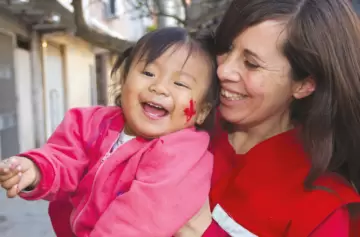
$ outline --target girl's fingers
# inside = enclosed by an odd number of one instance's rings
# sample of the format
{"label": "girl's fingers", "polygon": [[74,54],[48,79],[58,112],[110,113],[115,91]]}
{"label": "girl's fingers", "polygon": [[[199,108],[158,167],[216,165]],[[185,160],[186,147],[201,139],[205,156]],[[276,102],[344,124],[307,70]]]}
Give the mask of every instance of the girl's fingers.
{"label": "girl's fingers", "polygon": [[7,197],[9,198],[13,198],[17,196],[19,191],[18,190],[18,186],[17,184],[15,185],[9,189],[7,191]]}
{"label": "girl's fingers", "polygon": [[25,172],[24,172],[22,176],[20,181],[18,183],[18,192],[20,192],[27,188],[33,184],[35,184],[34,183],[36,179],[36,174],[35,172],[27,171]]}
{"label": "girl's fingers", "polygon": [[19,173],[15,175],[4,181],[1,181],[1,186],[6,189],[8,190],[11,189],[11,188],[19,183],[21,179],[22,173]]}
{"label": "girl's fingers", "polygon": [[7,174],[9,172],[10,168],[9,163],[9,159],[5,159],[7,160],[0,161],[0,175]]}
{"label": "girl's fingers", "polygon": [[19,175],[20,172],[21,174],[21,167],[19,166],[17,167],[13,170],[9,170],[5,172],[0,172],[0,182],[3,182],[9,179],[14,176]]}
{"label": "girl's fingers", "polygon": [[18,160],[17,157],[13,157],[6,159],[0,162],[0,175],[9,173],[12,170],[18,169],[18,168],[20,164],[19,158]]}
{"label": "girl's fingers", "polygon": [[19,168],[21,164],[21,162],[18,157],[11,157],[9,160],[9,166],[10,170],[14,170],[19,169]]}

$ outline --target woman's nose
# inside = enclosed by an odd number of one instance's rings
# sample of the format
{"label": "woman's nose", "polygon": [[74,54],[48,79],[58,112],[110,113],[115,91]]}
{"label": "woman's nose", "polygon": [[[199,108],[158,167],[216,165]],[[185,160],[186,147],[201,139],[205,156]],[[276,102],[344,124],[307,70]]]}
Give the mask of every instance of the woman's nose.
{"label": "woman's nose", "polygon": [[221,81],[231,81],[236,82],[240,81],[241,77],[240,72],[240,64],[236,62],[236,60],[232,58],[230,57],[232,56],[221,56],[219,57],[218,58],[218,66],[217,73],[220,80]]}

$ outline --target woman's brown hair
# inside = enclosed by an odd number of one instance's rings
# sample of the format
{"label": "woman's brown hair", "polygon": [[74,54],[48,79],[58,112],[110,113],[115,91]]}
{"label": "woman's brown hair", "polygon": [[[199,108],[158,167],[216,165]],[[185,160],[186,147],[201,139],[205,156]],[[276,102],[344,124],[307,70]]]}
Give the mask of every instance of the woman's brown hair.
{"label": "woman's brown hair", "polygon": [[360,22],[351,5],[351,1],[345,0],[234,0],[228,10],[216,33],[216,42],[218,53],[226,52],[236,37],[247,28],[267,20],[284,20],[287,37],[282,49],[292,68],[292,79],[298,81],[311,77],[316,82],[316,90],[312,95],[304,99],[294,101],[291,107],[291,115],[294,122],[299,123],[302,128],[302,138],[305,149],[310,154],[312,166],[304,185],[310,188],[315,180],[326,171],[332,171],[340,173],[360,191]]}

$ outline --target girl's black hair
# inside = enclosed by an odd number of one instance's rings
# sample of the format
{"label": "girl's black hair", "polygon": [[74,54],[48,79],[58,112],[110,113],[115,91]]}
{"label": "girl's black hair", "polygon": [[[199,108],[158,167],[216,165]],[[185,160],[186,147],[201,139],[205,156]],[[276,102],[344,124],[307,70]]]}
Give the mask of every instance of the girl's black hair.
{"label": "girl's black hair", "polygon": [[[212,65],[211,66],[211,82],[204,101],[211,104],[212,108],[204,123],[200,125],[196,125],[198,129],[203,129],[209,132],[213,130],[215,121],[216,111],[219,101],[219,92],[220,88],[216,70],[217,70],[216,55],[214,48],[214,36],[208,32],[202,32],[191,34],[183,28],[177,27],[166,27],[146,34],[133,46],[128,48],[121,54],[117,58],[111,71],[111,75],[113,76],[120,70],[120,76],[114,77],[116,85],[121,85],[126,79],[131,66],[135,59],[140,60],[144,59],[146,64],[150,64],[160,57],[168,49],[173,46],[180,47],[184,45],[188,47],[188,57],[195,51],[200,52],[207,56]],[[117,106],[121,106],[121,92],[117,91],[115,94],[115,103]]]}

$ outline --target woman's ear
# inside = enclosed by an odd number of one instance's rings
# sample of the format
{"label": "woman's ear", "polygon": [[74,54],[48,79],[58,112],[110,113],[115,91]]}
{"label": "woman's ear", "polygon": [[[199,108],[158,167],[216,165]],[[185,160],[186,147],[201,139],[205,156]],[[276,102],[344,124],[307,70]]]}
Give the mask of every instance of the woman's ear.
{"label": "woman's ear", "polygon": [[314,92],[316,88],[316,84],[314,79],[312,79],[314,78],[310,76],[305,79],[301,81],[297,82],[295,82],[293,93],[294,98],[299,99],[305,98],[306,97],[310,95]]}
{"label": "woman's ear", "polygon": [[212,105],[209,103],[204,103],[201,107],[201,109],[199,113],[197,113],[196,122],[196,124],[201,125],[205,120],[209,114],[212,108]]}

